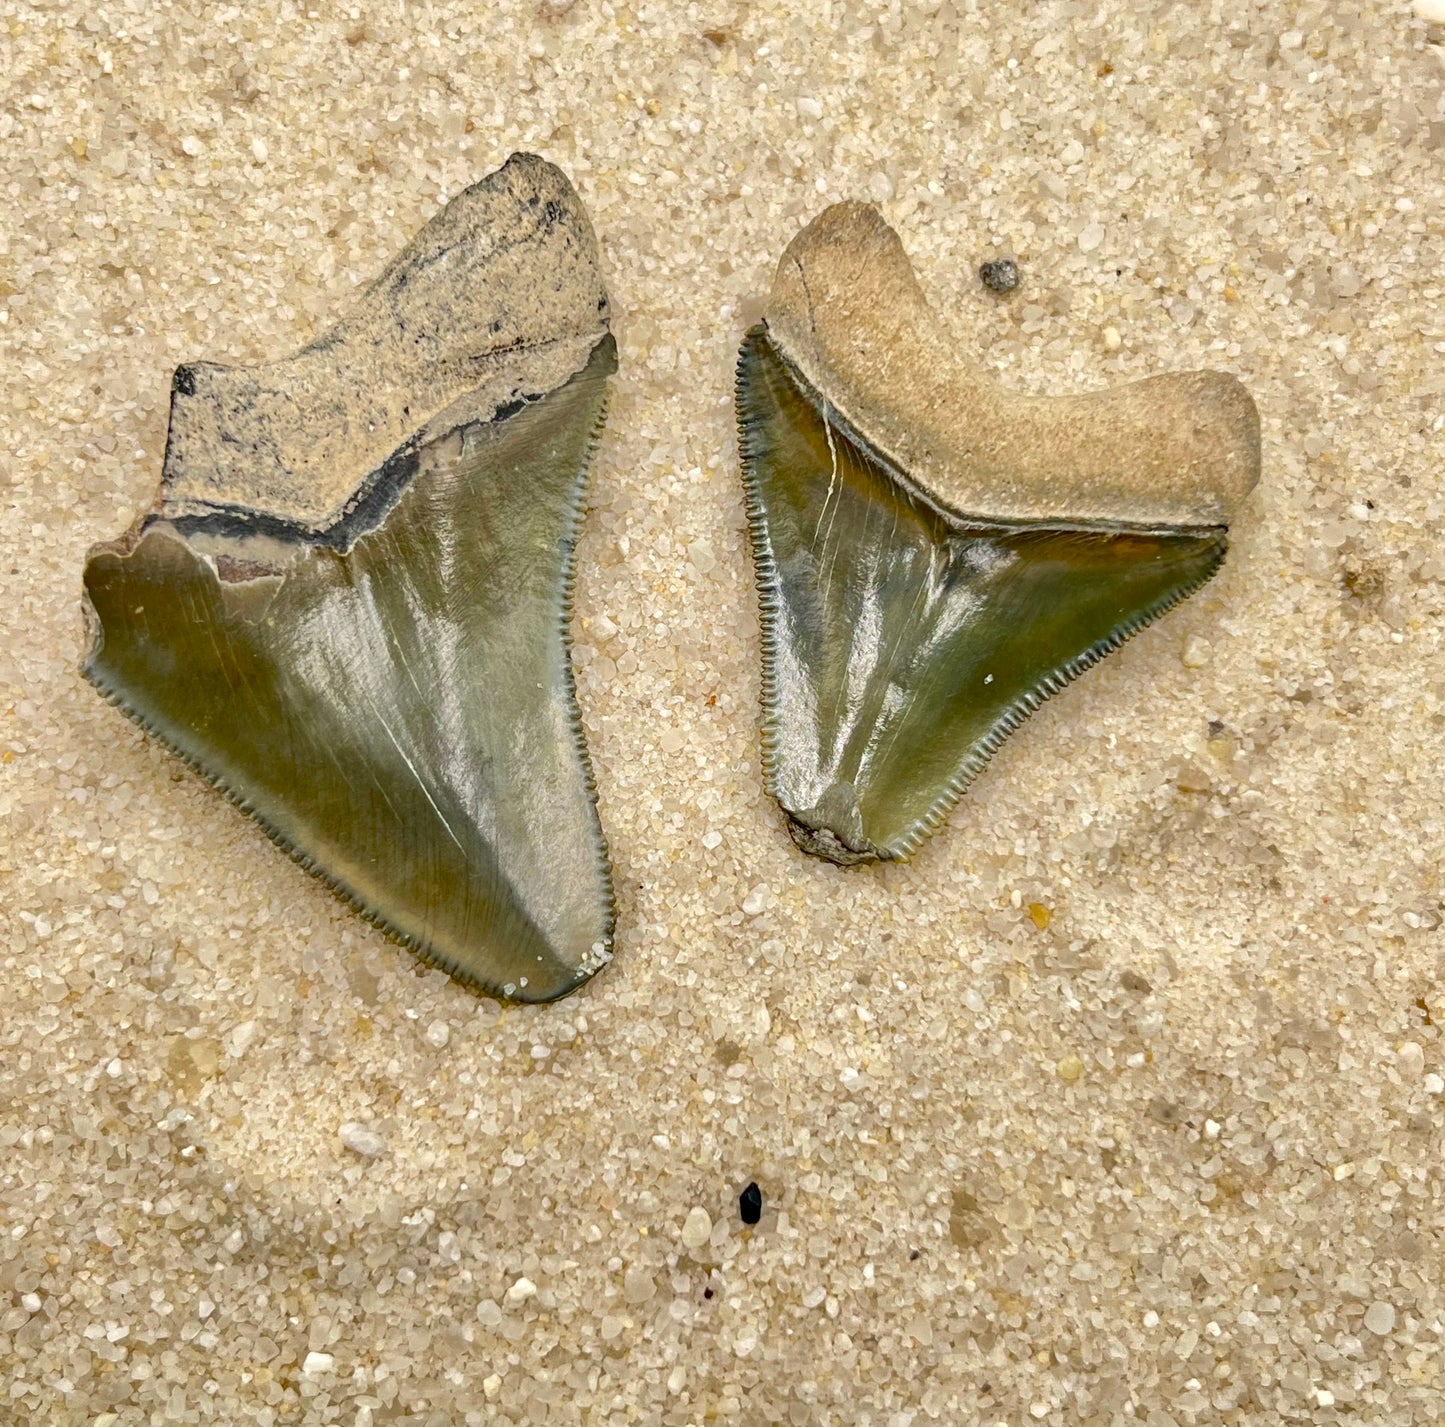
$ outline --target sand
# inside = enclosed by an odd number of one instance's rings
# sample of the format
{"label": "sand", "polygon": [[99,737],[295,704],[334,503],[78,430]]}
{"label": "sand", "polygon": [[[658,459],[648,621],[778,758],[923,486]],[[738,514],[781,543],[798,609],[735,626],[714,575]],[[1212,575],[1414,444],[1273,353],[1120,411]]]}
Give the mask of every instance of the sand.
{"label": "sand", "polygon": [[[1270,5],[711,3],[179,7],[0,4],[0,819],[0,1422],[82,1424],[868,1424],[1432,1424],[1445,1416],[1442,910],[1445,630],[1441,416],[1445,387],[1445,32],[1400,3]],[[599,233],[622,353],[579,556],[575,657],[621,909],[615,961],[573,1000],[523,1011],[476,999],[374,933],[80,680],[79,570],[89,544],[116,535],[155,494],[174,365],[275,359],[326,326],[442,203],[519,148],[544,154],[573,178]],[[1036,715],[911,864],[840,869],[799,854],[758,781],[758,628],[731,417],[732,362],[787,241],[830,201],[877,201],[963,349],[1019,390],[1072,391],[1169,370],[1215,366],[1243,379],[1264,416],[1264,469],[1220,578]],[[979,283],[979,262],[1014,257],[1023,283],[1003,299]],[[758,1182],[762,1222],[742,1225],[737,1194]]]}

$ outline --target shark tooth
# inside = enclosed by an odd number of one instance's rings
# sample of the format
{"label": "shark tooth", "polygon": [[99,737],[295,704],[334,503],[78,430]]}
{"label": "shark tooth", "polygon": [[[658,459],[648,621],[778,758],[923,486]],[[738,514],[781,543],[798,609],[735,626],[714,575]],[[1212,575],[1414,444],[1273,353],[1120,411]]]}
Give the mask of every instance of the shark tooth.
{"label": "shark tooth", "polygon": [[832,206],[795,238],[781,259],[765,316],[744,338],[736,376],[740,450],[763,627],[763,747],[765,778],[801,848],[841,864],[909,857],[941,822],[1005,737],[1040,703],[1213,576],[1225,556],[1230,519],[1259,477],[1259,422],[1254,404],[1235,378],[1211,371],[1166,375],[1087,395],[1038,398],[1005,391],[963,358],[928,306],[897,236],[869,205]]}
{"label": "shark tooth", "polygon": [[614,919],[610,874],[575,694],[568,633],[574,557],[587,472],[616,358],[595,239],[581,202],[560,170],[531,155],[514,155],[504,167],[459,195],[428,223],[337,326],[287,360],[245,369],[193,363],[175,372],[162,484],[155,506],[120,539],[91,549],[83,577],[90,647],[82,671],[99,689],[253,815],[277,843],[400,941],[471,987],[523,1000],[546,1000],[570,992],[609,958]]}

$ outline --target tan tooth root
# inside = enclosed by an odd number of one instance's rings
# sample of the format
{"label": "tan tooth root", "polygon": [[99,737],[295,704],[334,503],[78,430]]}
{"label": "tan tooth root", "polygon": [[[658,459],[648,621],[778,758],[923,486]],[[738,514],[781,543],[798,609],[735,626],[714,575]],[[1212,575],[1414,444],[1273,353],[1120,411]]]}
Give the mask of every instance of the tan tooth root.
{"label": "tan tooth root", "polygon": [[1150,525],[1227,525],[1260,476],[1259,418],[1254,403],[1236,378],[1215,371],[1172,374],[1081,395],[1039,397],[1009,392],[961,355],[926,302],[898,236],[870,205],[843,202],[826,210],[791,242],[778,266],[765,320],[775,344],[813,388],[823,392],[866,441],[958,511],[1004,519],[1066,519]]}

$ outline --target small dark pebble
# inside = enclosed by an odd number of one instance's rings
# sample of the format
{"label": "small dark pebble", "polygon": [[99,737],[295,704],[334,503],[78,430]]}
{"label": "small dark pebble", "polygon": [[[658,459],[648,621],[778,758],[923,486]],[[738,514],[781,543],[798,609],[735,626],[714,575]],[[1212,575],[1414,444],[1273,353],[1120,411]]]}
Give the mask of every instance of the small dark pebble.
{"label": "small dark pebble", "polygon": [[751,1181],[739,1196],[739,1209],[742,1222],[747,1225],[755,1225],[760,1221],[762,1210],[762,1196],[758,1185]]}
{"label": "small dark pebble", "polygon": [[1164,1125],[1171,1126],[1179,1124],[1183,1118],[1183,1111],[1178,1104],[1161,1096],[1151,1097],[1148,1107],[1148,1112],[1151,1118]]}
{"label": "small dark pebble", "polygon": [[1021,278],[1018,266],[1012,259],[1000,259],[984,262],[979,268],[979,277],[986,288],[997,295],[1005,295],[1013,291],[1019,286]]}

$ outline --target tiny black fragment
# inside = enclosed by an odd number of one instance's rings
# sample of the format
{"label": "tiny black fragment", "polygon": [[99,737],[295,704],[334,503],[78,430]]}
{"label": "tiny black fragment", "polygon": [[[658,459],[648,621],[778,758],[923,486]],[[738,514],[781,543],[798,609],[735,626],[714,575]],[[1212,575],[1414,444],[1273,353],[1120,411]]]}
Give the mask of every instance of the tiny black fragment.
{"label": "tiny black fragment", "polygon": [[1018,287],[1021,280],[1020,271],[1016,262],[1007,258],[987,261],[980,265],[978,272],[983,285],[994,293],[1000,295],[1008,294]]}
{"label": "tiny black fragment", "polygon": [[741,1221],[747,1225],[755,1225],[760,1221],[762,1210],[762,1194],[756,1182],[750,1182],[739,1197],[739,1206]]}

